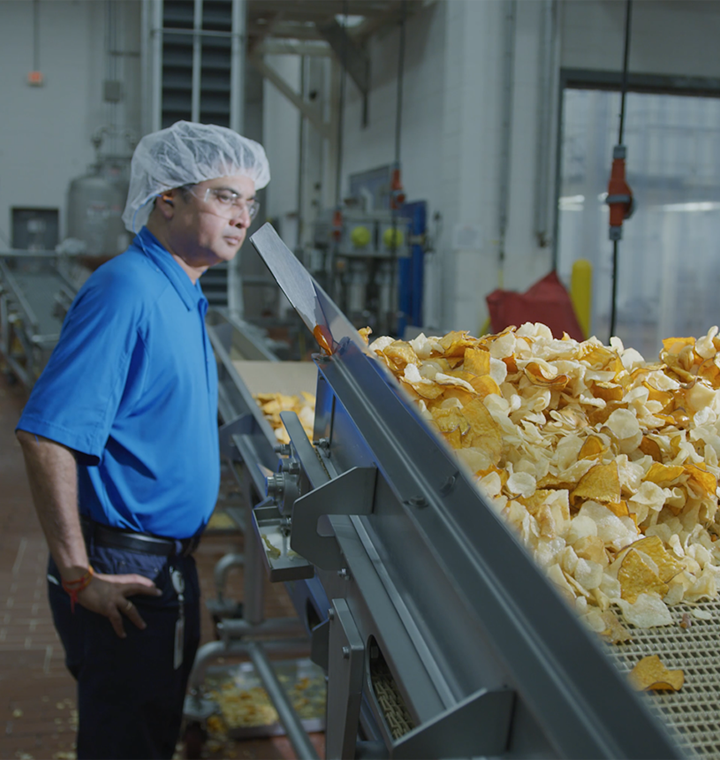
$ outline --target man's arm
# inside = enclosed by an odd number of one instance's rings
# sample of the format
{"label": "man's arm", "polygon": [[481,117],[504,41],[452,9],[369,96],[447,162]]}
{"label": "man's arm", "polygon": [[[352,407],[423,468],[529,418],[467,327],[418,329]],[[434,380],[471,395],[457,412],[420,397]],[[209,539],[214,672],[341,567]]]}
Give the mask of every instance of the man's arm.
{"label": "man's arm", "polygon": [[[34,505],[51,553],[64,581],[70,582],[80,579],[87,573],[89,564],[79,518],[76,464],[73,451],[58,443],[18,429],[17,436],[22,448]],[[119,636],[125,637],[121,612],[140,628],[146,627],[135,606],[125,597],[140,593],[155,595],[161,594],[151,580],[139,575],[103,575],[95,574],[88,586],[77,595],[78,602],[90,610],[107,616]]]}

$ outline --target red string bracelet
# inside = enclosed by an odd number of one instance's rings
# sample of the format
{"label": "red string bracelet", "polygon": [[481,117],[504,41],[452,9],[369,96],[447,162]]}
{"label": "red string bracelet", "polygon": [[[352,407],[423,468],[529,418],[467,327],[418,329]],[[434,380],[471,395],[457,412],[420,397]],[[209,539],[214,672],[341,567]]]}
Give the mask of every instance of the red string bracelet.
{"label": "red string bracelet", "polygon": [[62,588],[69,594],[71,601],[71,612],[74,613],[75,603],[76,603],[78,594],[83,590],[88,587],[94,574],[93,568],[89,565],[87,571],[78,579],[71,581],[62,580]]}

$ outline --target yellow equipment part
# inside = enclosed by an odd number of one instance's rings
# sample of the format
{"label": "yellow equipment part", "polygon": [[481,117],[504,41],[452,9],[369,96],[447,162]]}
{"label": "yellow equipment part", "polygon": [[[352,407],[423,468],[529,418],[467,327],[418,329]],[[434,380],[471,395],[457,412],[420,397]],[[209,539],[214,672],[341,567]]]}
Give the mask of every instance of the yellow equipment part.
{"label": "yellow equipment part", "polygon": [[573,263],[571,275],[570,296],[577,318],[585,339],[590,337],[592,297],[592,264],[584,259],[579,259]]}

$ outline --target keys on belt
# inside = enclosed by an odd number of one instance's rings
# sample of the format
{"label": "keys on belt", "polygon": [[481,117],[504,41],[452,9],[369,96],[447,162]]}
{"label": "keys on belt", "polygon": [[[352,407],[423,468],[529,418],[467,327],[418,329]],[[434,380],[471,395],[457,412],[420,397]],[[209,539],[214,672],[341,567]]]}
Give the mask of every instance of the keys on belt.
{"label": "keys on belt", "polygon": [[174,648],[174,654],[173,661],[174,669],[178,669],[183,663],[185,618],[184,599],[185,582],[182,573],[178,570],[170,567],[170,575],[173,587],[178,596],[179,606],[179,615],[175,625]]}

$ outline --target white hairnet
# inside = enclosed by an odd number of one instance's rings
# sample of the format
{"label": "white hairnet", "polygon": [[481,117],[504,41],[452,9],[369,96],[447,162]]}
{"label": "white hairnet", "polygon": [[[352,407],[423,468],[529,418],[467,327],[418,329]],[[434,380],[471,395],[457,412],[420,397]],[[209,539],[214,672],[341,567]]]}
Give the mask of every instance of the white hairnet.
{"label": "white hairnet", "polygon": [[240,174],[254,180],[256,190],[265,187],[270,179],[269,165],[263,146],[225,127],[182,121],[178,121],[170,127],[144,136],[137,145],[132,158],[128,198],[122,219],[128,231],[135,232],[145,224],[152,209],[151,199],[166,190],[215,178]]}

